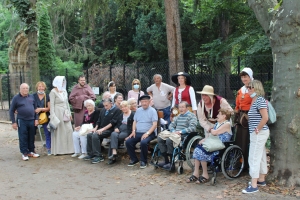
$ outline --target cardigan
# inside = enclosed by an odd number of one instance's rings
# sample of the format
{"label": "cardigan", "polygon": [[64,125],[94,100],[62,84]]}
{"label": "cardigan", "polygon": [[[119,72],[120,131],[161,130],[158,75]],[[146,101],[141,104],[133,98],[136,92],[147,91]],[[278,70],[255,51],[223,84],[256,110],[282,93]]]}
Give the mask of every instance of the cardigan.
{"label": "cardigan", "polygon": [[[132,132],[132,125],[134,120],[134,116],[135,112],[133,111],[131,111],[131,113],[129,117],[127,119],[127,132],[130,133]],[[122,124],[123,117],[123,113],[121,113],[118,118],[115,128],[118,128],[119,129]]]}

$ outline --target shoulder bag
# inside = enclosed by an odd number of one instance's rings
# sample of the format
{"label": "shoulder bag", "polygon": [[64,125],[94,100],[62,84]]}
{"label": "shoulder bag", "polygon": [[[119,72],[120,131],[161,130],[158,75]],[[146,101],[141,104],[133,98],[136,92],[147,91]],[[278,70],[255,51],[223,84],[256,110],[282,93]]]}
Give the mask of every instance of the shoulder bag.
{"label": "shoulder bag", "polygon": [[[41,112],[39,115],[39,120],[38,120],[40,125],[44,124],[48,122],[48,118],[46,112]],[[44,107],[46,108],[46,92],[44,97],[45,105]]]}

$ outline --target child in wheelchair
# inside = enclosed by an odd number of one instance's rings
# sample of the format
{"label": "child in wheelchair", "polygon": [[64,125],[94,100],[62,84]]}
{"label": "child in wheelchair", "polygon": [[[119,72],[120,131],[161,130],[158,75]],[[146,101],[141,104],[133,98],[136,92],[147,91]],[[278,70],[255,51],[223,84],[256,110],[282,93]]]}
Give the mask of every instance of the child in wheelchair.
{"label": "child in wheelchair", "polygon": [[[206,140],[203,138],[196,147],[193,153],[193,157],[195,160],[195,165],[193,174],[189,177],[186,182],[190,183],[191,182],[195,182],[198,184],[207,182],[209,178],[207,167],[207,162],[211,162],[214,156],[218,155],[219,151],[212,152],[208,152],[202,147],[202,143]],[[214,135],[218,135],[219,139],[224,143],[225,142],[230,141],[232,135],[231,128],[231,124],[229,120],[230,120],[231,114],[230,112],[224,109],[220,109],[218,112],[220,113],[217,116],[217,122],[214,127],[213,129],[209,130],[210,134]],[[202,167],[202,174],[203,175],[199,176],[199,173],[200,163]]]}

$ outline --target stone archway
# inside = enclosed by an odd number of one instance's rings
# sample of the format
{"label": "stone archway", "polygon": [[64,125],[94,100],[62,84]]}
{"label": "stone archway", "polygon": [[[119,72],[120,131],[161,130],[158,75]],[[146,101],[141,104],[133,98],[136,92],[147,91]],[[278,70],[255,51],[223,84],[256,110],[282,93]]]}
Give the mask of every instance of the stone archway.
{"label": "stone archway", "polygon": [[19,85],[23,82],[25,82],[32,86],[31,82],[30,73],[29,74],[30,68],[28,62],[28,39],[25,33],[23,32],[18,32],[10,44],[10,48],[11,50],[9,53],[9,59],[10,63],[9,64],[10,80],[11,88],[11,92],[13,95],[18,93],[19,91]]}

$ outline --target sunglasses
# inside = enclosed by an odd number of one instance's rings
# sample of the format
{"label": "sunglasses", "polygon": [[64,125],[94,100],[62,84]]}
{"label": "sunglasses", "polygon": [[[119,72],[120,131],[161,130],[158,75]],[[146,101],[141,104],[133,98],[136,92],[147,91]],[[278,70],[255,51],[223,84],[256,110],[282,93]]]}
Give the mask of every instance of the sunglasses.
{"label": "sunglasses", "polygon": [[247,89],[253,89],[255,87],[251,86],[247,86]]}
{"label": "sunglasses", "polygon": [[133,83],[133,85],[139,85],[139,83]]}

